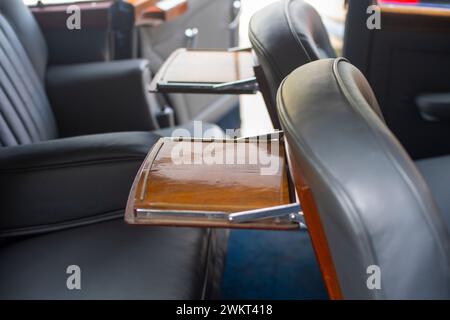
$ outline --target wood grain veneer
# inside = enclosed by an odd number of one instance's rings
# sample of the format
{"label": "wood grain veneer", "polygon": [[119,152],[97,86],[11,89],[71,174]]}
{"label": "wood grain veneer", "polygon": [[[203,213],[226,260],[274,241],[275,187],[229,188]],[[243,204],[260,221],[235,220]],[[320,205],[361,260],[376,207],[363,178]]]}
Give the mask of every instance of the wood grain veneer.
{"label": "wood grain veneer", "polygon": [[250,51],[241,51],[231,52],[223,50],[191,50],[181,49],[174,52],[170,59],[170,66],[163,75],[159,81],[164,82],[213,83],[221,83],[241,80],[254,77],[253,66],[253,58]]}
{"label": "wood grain veneer", "polygon": [[411,32],[431,31],[436,32],[446,32],[450,31],[450,9],[446,8],[425,7],[419,6],[391,5],[382,5],[380,6],[382,29],[391,30],[403,30],[407,29]]}
{"label": "wood grain veneer", "polygon": [[311,189],[308,185],[297,160],[292,152],[290,152],[289,144],[286,141],[286,146],[288,161],[296,191],[302,207],[305,220],[312,243],[327,290],[330,299],[335,300],[339,300],[343,298],[333,260],[330,251],[327,238],[322,225],[318,208]]}
{"label": "wood grain veneer", "polygon": [[[250,141],[230,142],[224,143],[220,141],[208,142],[175,141],[170,138],[161,138],[149,154],[137,176],[133,186],[127,206],[126,221],[131,224],[209,227],[274,229],[297,229],[298,225],[284,219],[268,219],[248,223],[232,224],[225,220],[186,217],[168,218],[161,217],[155,218],[141,217],[136,214],[136,209],[169,210],[221,212],[230,213],[281,205],[290,203],[290,196],[285,154],[283,144],[276,142],[277,147],[273,147],[268,143]],[[274,175],[261,175],[261,169],[266,166],[251,161],[257,153],[265,159],[271,157],[279,163],[278,170],[274,171]],[[215,159],[222,159],[223,164],[208,164],[200,157],[205,154],[214,155]],[[180,158],[174,162],[172,154],[184,154],[184,159],[191,159],[189,163],[179,163]],[[225,160],[231,155],[234,157],[233,165]],[[189,150],[182,153],[178,150]]]}

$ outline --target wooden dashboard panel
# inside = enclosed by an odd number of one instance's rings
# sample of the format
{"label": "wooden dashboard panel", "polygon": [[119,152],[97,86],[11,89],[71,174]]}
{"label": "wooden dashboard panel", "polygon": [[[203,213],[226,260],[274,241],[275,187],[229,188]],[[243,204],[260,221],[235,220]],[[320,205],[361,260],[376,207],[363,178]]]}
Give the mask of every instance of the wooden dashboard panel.
{"label": "wooden dashboard panel", "polygon": [[[152,149],[140,170],[133,185],[128,202],[125,219],[129,224],[150,225],[240,228],[275,229],[297,229],[298,225],[283,218],[273,218],[243,223],[231,223],[226,219],[214,219],[204,216],[192,216],[191,213],[220,213],[225,215],[237,212],[283,205],[291,203],[284,147],[279,141],[275,143],[240,140],[188,141],[178,141],[172,138],[161,138]],[[139,215],[140,211],[163,212],[156,215]],[[176,212],[176,217],[168,214],[164,217],[164,212]],[[258,161],[255,157],[266,160]],[[267,159],[271,159],[271,165]]]}
{"label": "wooden dashboard panel", "polygon": [[[47,4],[43,6],[31,6],[31,10],[41,26],[46,29],[57,28],[64,28],[68,17],[67,8],[73,4],[77,5],[82,13],[82,22],[84,27],[92,27],[96,28],[101,27],[107,28],[111,22],[109,11],[114,4],[114,0],[102,1],[93,1],[81,2]],[[136,24],[143,24],[150,20],[152,25],[157,21],[161,22],[170,21],[184,14],[188,9],[188,4],[187,0],[125,0],[128,4],[134,7],[135,21]]]}
{"label": "wooden dashboard panel", "polygon": [[158,2],[155,6],[149,8],[143,12],[143,17],[144,23],[146,19],[152,20],[157,20],[163,22],[171,21],[184,14],[188,9],[188,4],[187,0],[166,0]]}
{"label": "wooden dashboard panel", "polygon": [[129,3],[134,6],[135,10],[135,16],[136,24],[140,25],[147,24],[152,25],[156,25],[160,23],[170,21],[184,14],[188,9],[188,0],[125,0]]}
{"label": "wooden dashboard panel", "polygon": [[448,8],[427,7],[399,5],[380,5],[382,28],[393,30],[399,29],[403,30],[406,28],[412,32],[423,31],[444,32],[448,32],[450,29],[450,9]]}
{"label": "wooden dashboard panel", "polygon": [[145,11],[154,6],[158,1],[159,0],[126,0],[126,2],[127,2],[134,6],[135,10],[135,14],[136,18],[141,17]]}

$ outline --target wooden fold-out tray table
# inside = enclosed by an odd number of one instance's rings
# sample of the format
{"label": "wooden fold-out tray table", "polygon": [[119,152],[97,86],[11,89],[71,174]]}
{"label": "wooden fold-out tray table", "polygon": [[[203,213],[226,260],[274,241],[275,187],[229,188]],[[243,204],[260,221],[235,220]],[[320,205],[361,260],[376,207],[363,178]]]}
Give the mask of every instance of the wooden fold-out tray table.
{"label": "wooden fold-out tray table", "polygon": [[271,138],[216,139],[173,138],[162,138],[153,146],[138,173],[131,190],[126,210],[125,219],[128,224],[137,225],[209,227],[287,230],[298,229],[301,215],[290,180],[282,138],[278,139]]}
{"label": "wooden fold-out tray table", "polygon": [[272,100],[270,86],[265,74],[256,56],[251,48],[209,49],[188,49],[182,48],[174,51],[163,64],[152,80],[149,88],[150,92],[159,93],[217,94],[255,94],[261,92],[272,122],[275,128],[281,128],[278,118],[276,108]]}
{"label": "wooden fold-out tray table", "polygon": [[230,49],[226,50],[212,49],[188,49],[182,48],[173,52],[161,67],[151,82],[150,87],[150,92],[175,93],[198,93],[221,94],[253,94],[258,90],[258,86],[254,71],[254,58],[251,49]]}

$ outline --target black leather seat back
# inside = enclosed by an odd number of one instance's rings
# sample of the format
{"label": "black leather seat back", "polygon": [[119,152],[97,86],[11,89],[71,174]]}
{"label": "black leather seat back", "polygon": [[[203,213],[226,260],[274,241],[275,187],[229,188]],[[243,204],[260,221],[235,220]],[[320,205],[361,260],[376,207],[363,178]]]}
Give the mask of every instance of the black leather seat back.
{"label": "black leather seat back", "polygon": [[[450,298],[450,253],[448,230],[427,185],[413,162],[380,117],[380,110],[373,93],[364,76],[354,67],[343,59],[327,59],[313,62],[299,68],[289,75],[279,89],[277,102],[280,120],[289,143],[291,162],[296,164],[313,194],[343,297],[366,299]],[[367,283],[371,266],[380,267],[381,288],[369,289]]]}
{"label": "black leather seat back", "polygon": [[312,61],[322,58],[330,58],[335,57],[335,52],[331,45],[328,34],[317,11],[310,5],[301,0],[283,0],[272,4],[255,13],[251,19],[249,27],[249,37],[255,52],[267,78],[271,91],[273,101],[275,102],[276,92],[282,80],[290,73],[298,67]]}
{"label": "black leather seat back", "polygon": [[38,26],[29,11],[20,0],[2,0],[0,4],[0,127],[0,146],[10,146],[31,143],[39,141],[57,138],[57,126],[44,88],[43,79],[45,75],[47,56],[47,49],[43,38]]}

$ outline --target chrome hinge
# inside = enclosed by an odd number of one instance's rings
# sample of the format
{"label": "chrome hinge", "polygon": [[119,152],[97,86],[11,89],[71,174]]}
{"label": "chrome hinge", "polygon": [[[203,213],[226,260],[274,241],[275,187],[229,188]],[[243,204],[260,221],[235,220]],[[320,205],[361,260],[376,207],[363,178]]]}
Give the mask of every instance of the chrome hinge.
{"label": "chrome hinge", "polygon": [[301,229],[307,229],[301,207],[299,203],[294,203],[292,204],[284,205],[252,210],[229,214],[228,218],[229,222],[234,223],[238,223],[249,222],[262,219],[273,218],[281,218],[286,217],[291,221],[299,224]]}

